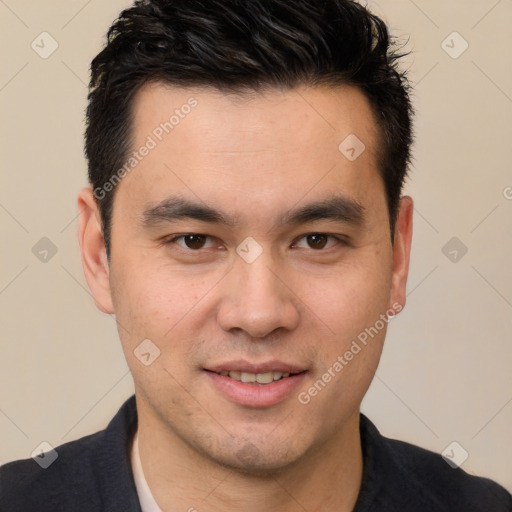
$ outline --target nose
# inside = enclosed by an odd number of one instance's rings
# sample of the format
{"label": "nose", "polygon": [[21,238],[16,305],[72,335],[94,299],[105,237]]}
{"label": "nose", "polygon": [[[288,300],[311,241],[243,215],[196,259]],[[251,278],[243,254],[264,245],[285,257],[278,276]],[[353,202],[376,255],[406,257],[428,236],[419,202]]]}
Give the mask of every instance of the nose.
{"label": "nose", "polygon": [[241,330],[251,337],[256,338],[263,338],[279,329],[292,330],[296,328],[300,320],[300,312],[297,306],[299,302],[285,276],[280,274],[277,268],[268,257],[262,255],[254,262],[248,263],[240,258],[235,262],[234,266],[223,281],[222,299],[217,313],[219,325],[227,332]]}

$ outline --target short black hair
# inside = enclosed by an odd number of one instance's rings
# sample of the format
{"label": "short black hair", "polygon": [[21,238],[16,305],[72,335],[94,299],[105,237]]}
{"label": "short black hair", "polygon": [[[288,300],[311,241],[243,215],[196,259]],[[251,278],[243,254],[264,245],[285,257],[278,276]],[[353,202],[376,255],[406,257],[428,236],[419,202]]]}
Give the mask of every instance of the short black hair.
{"label": "short black hair", "polygon": [[413,108],[409,96],[410,87],[405,71],[398,68],[397,63],[405,54],[399,53],[397,43],[390,35],[384,22],[354,0],[137,0],[133,6],[123,11],[107,32],[107,44],[91,63],[91,76],[86,115],[85,151],[88,161],[88,173],[101,213],[107,256],[110,252],[110,234],[116,172],[123,168],[132,150],[132,105],[135,94],[147,82],[158,81],[179,86],[206,86],[229,92],[255,91],[270,87],[293,88],[302,85],[355,85],[367,96],[378,126],[378,167],[385,186],[392,238],[402,189],[411,158]]}

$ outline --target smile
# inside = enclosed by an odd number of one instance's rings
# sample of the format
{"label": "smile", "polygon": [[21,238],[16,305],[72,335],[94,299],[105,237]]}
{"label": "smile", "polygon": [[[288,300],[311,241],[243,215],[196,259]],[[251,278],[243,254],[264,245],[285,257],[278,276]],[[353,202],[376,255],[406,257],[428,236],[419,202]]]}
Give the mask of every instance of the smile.
{"label": "smile", "polygon": [[302,383],[308,372],[294,368],[295,371],[273,371],[267,368],[255,369],[258,373],[238,370],[226,370],[219,368],[204,371],[215,391],[231,402],[241,406],[256,408],[274,406],[288,398],[296,395],[297,389]]}
{"label": "smile", "polygon": [[232,379],[243,382],[244,383],[261,384],[265,385],[289,377],[290,373],[286,373],[275,371],[271,371],[263,373],[253,373],[237,371],[227,371],[226,370],[219,372],[214,372],[222,376],[227,376]]}

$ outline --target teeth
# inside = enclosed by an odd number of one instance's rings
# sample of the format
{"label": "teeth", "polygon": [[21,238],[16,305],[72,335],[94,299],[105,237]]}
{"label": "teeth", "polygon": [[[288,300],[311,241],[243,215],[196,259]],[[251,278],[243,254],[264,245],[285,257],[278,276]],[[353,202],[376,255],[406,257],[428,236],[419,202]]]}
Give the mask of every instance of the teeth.
{"label": "teeth", "polygon": [[257,375],[249,373],[243,372],[241,374],[241,381],[245,383],[254,383],[256,380]]}
{"label": "teeth", "polygon": [[256,381],[261,384],[267,384],[273,382],[273,372],[266,372],[268,373],[257,374],[256,377]]}
{"label": "teeth", "polygon": [[290,373],[274,372],[269,372],[256,374],[252,373],[235,371],[223,371],[219,374],[223,376],[228,376],[233,379],[246,383],[268,384],[273,382],[290,376]]}

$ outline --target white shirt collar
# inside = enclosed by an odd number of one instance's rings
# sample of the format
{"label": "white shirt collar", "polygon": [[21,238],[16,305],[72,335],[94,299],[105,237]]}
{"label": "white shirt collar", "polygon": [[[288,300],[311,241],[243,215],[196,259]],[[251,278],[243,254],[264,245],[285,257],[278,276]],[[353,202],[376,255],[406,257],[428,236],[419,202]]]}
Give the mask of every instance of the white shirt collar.
{"label": "white shirt collar", "polygon": [[138,432],[136,432],[133,441],[131,453],[131,464],[136,488],[142,511],[143,512],[162,512],[155,500],[145,478],[139,454],[138,439]]}

